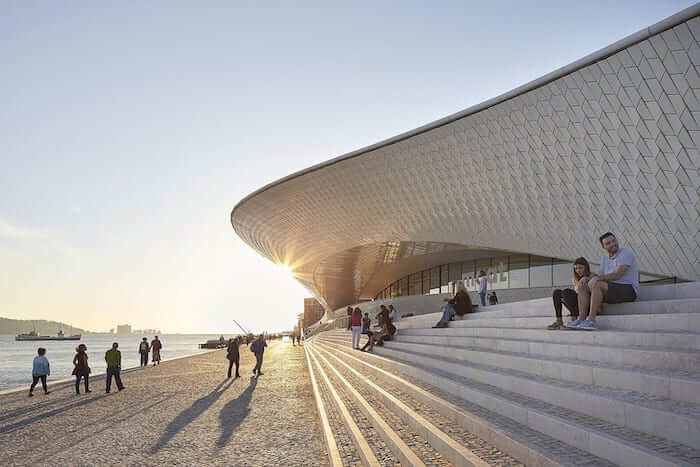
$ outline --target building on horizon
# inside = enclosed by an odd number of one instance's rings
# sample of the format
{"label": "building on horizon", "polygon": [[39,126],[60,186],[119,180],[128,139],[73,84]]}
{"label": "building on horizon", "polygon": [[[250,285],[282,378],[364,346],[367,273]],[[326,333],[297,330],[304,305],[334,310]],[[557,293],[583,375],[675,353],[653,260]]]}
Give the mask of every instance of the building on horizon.
{"label": "building on horizon", "polygon": [[117,325],[116,332],[118,334],[122,335],[131,334],[132,330],[131,325],[127,324],[123,324],[125,325]]}
{"label": "building on horizon", "polygon": [[507,93],[411,131],[298,172],[263,187],[241,200],[230,213],[234,231],[251,247],[274,262],[284,262],[330,316],[341,316],[343,307],[365,301],[379,302],[444,294],[456,280],[463,280],[473,292],[480,269],[487,273],[489,288],[508,301],[549,295],[553,287],[571,284],[571,262],[581,255],[596,265],[603,254],[598,237],[608,230],[636,254],[641,280],[700,280],[700,58],[700,18],[681,13]]}

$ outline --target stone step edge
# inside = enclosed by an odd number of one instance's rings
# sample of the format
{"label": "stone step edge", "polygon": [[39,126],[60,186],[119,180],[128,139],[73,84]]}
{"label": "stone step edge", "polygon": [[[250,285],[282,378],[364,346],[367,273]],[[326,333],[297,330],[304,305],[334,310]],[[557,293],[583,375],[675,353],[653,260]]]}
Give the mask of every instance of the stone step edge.
{"label": "stone step edge", "polygon": [[[547,356],[538,354],[525,355],[517,353],[511,352],[487,350],[473,350],[465,347],[453,346],[440,346],[440,348],[467,350],[478,353],[500,355],[508,357],[527,359],[533,361],[546,361],[558,364],[564,364],[592,368],[600,368],[623,372],[638,373],[652,377],[660,377],[681,382],[696,383],[700,383],[700,378],[690,376],[678,375],[671,372],[666,372],[662,369],[654,369],[643,367],[627,367],[610,364],[603,364],[597,361],[590,361],[574,359],[561,359],[547,358]],[[395,341],[390,341],[389,348],[394,344],[431,346],[429,344],[424,344]],[[321,338],[333,340],[347,344],[347,342],[339,338],[322,336]],[[422,355],[431,356],[421,351],[404,350],[405,352]],[[454,359],[462,362],[462,360]]]}
{"label": "stone step edge", "polygon": [[[440,334],[450,337],[459,337],[489,339],[498,339],[527,342],[536,342],[575,345],[610,345],[595,342],[596,336],[610,339],[621,338],[621,339],[657,335],[671,339],[677,337],[688,337],[698,339],[698,347],[681,346],[676,347],[653,344],[649,345],[631,345],[627,348],[639,348],[643,347],[652,350],[683,351],[700,352],[700,333],[685,331],[665,331],[661,332],[647,331],[609,330],[602,332],[581,332],[565,330],[549,330],[545,328],[529,329],[507,328],[497,328],[516,335],[519,331],[524,332],[534,332],[541,331],[538,336],[530,338],[505,336],[481,335],[475,333],[459,334],[464,331],[483,329],[495,329],[493,328],[465,327],[443,328],[436,330],[432,328],[422,327],[424,328],[403,328],[401,334],[407,336],[440,336]],[[584,342],[561,341],[556,339],[549,339],[543,340],[545,336],[554,337],[558,335],[563,336],[567,335],[588,336]],[[344,334],[328,331],[327,335],[344,336]]]}
{"label": "stone step edge", "polygon": [[305,348],[305,356],[311,381],[312,389],[319,417],[328,456],[330,467],[343,467],[343,463],[338,449],[337,444],[330,425],[324,403],[321,397],[313,366],[308,353]]}
{"label": "stone step edge", "polygon": [[344,355],[365,365],[382,378],[397,382],[407,389],[416,399],[432,408],[447,418],[458,424],[463,428],[486,441],[502,451],[507,453],[526,465],[535,465],[543,467],[555,467],[563,465],[549,454],[529,445],[527,439],[521,440],[507,434],[487,420],[464,410],[445,400],[409,382],[402,378],[351,355],[347,352],[342,351],[323,343],[318,343],[319,347],[326,348]]}
{"label": "stone step edge", "polygon": [[[546,322],[553,320],[554,316],[544,316],[500,317],[481,317],[470,319],[458,319],[451,322],[454,327],[495,328],[510,329],[514,328],[525,329],[542,329],[546,327]],[[644,332],[644,331],[621,326],[627,323],[642,320],[657,320],[661,319],[665,322],[673,318],[679,319],[696,318],[700,313],[663,313],[665,314],[613,315],[598,314],[599,331],[621,331]],[[430,322],[435,323],[440,319],[442,313],[432,313],[425,315],[420,315],[421,321],[408,322],[400,320],[394,323],[398,329],[420,329],[427,328]],[[688,327],[682,329],[661,329],[661,332],[684,332]],[[517,326],[502,326],[498,324],[517,322]],[[623,318],[623,323],[618,322],[608,323],[609,320],[618,321]],[[429,322],[423,324],[422,319]],[[484,325],[484,321],[492,324]],[[527,324],[537,324],[534,327]],[[429,316],[433,319],[428,320]]]}
{"label": "stone step edge", "polygon": [[[457,365],[461,368],[472,368],[497,374],[508,373],[512,371],[516,371],[530,375],[530,378],[545,378],[567,384],[571,383],[575,384],[590,385],[605,389],[629,391],[665,398],[674,401],[695,405],[700,404],[700,392],[692,389],[700,386],[700,380],[669,374],[657,369],[657,373],[653,373],[646,368],[635,369],[605,366],[600,365],[596,366],[588,364],[584,365],[578,365],[565,362],[556,363],[571,366],[578,366],[594,370],[598,369],[615,372],[626,375],[630,378],[649,378],[649,382],[656,382],[662,390],[649,386],[653,390],[644,390],[629,385],[613,384],[609,381],[605,385],[591,381],[580,381],[568,376],[558,377],[545,374],[541,372],[529,372],[519,368],[511,368],[490,364],[481,363],[473,359],[469,360],[430,355],[420,351],[402,349],[387,342],[386,349],[423,358],[428,358]],[[347,346],[346,342],[332,338],[321,338],[327,342]],[[551,384],[546,381],[542,384]]]}
{"label": "stone step edge", "polygon": [[[463,365],[460,361],[444,359],[406,352],[422,359],[421,363],[408,357],[401,360],[415,361],[419,366],[440,368],[444,372],[473,380],[478,383],[492,386],[558,407],[578,412],[566,406],[567,401],[585,396],[588,404],[598,410],[586,415],[597,418],[624,428],[631,429],[691,447],[694,445],[691,427],[700,423],[700,416],[678,412],[672,407],[663,407],[663,401],[657,406],[648,406],[621,398],[616,395],[603,392],[589,392],[585,390],[558,385],[549,381],[541,381],[517,374],[513,374],[485,365],[473,364],[469,366]],[[663,434],[641,429],[626,420],[629,413],[644,418],[651,416],[656,420],[666,420],[668,423],[658,422],[664,429]],[[612,407],[623,407],[624,413],[622,423],[613,416],[613,411],[607,412],[604,407]],[[677,426],[682,423],[686,431],[676,429],[666,430],[666,426]],[[489,375],[499,378],[499,382],[489,381]],[[400,352],[388,347],[389,352]],[[348,349],[344,344],[336,344],[343,348]],[[503,383],[502,378],[507,379],[507,383]],[[467,373],[460,373],[463,368]],[[544,395],[549,393],[549,398]]]}
{"label": "stone step edge", "polygon": [[422,416],[417,413],[400,400],[372,382],[349,365],[325,349],[314,346],[314,350],[327,354],[354,374],[367,390],[377,395],[384,405],[399,416],[408,426],[422,436],[437,451],[457,466],[486,467],[490,465],[471,451],[453,439]]}
{"label": "stone step edge", "polygon": [[[695,355],[700,356],[700,349],[679,348],[675,349],[664,348],[656,346],[640,345],[629,346],[591,343],[577,343],[557,342],[533,339],[516,338],[508,337],[480,336],[464,336],[452,335],[442,336],[435,334],[405,334],[401,333],[396,335],[394,340],[398,341],[404,337],[413,338],[428,337],[433,338],[448,337],[452,338],[475,339],[487,341],[502,342],[525,343],[531,343],[548,345],[569,346],[576,346],[602,348],[615,350],[638,351],[661,352],[665,353],[672,352],[690,356]],[[346,337],[337,332],[333,337]],[[573,333],[578,331],[560,331],[565,332]],[[425,328],[408,328],[411,329],[427,329]],[[531,355],[541,355],[536,352]],[[550,332],[558,332],[556,331],[547,331]],[[464,347],[462,346],[453,346],[456,347]],[[696,335],[700,338],[700,334]],[[479,345],[474,346],[479,348]],[[592,333],[585,333],[589,335]]]}
{"label": "stone step edge", "polygon": [[337,378],[357,403],[360,409],[370,421],[372,425],[392,451],[402,465],[420,467],[425,467],[425,465],[418,457],[364,398],[325,358],[325,357],[312,348],[310,351],[313,359],[317,364],[320,370],[324,371],[318,362],[317,357],[324,361],[333,372]]}
{"label": "stone step edge", "polygon": [[[454,349],[460,351],[474,352],[476,354],[489,354],[502,356],[515,359],[521,359],[533,362],[550,362],[554,364],[561,364],[592,368],[602,368],[624,372],[633,372],[657,377],[661,376],[688,382],[696,383],[700,382],[700,377],[689,376],[673,374],[674,371],[684,371],[682,370],[666,370],[658,368],[638,367],[634,365],[618,365],[597,361],[593,361],[581,360],[573,358],[556,358],[540,354],[523,354],[515,352],[455,346],[438,346],[442,349]],[[428,344],[424,344],[395,341],[389,341],[389,348],[397,344],[402,345],[422,346],[436,348]],[[425,352],[407,350],[405,351],[420,354],[425,354]]]}
{"label": "stone step edge", "polygon": [[[483,399],[489,400],[491,406],[485,406],[480,402],[476,402],[477,398],[468,398],[471,402],[481,406],[502,416],[510,418],[539,432],[589,453],[625,467],[651,466],[668,467],[681,465],[690,466],[689,464],[662,453],[652,450],[593,428],[580,425],[557,416],[531,408],[505,398],[487,393],[452,381],[444,377],[428,371],[386,358],[392,364],[401,363],[415,376],[429,383],[438,379],[444,380],[447,392],[464,399],[464,392],[479,396]],[[525,420],[521,421],[511,417],[508,409],[514,409],[525,410]]]}

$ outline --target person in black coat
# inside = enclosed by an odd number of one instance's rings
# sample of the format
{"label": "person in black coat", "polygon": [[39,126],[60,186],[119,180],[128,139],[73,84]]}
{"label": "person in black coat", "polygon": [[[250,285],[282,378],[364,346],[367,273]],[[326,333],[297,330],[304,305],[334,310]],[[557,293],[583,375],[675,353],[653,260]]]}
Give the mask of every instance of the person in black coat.
{"label": "person in black coat", "polygon": [[433,328],[443,328],[448,327],[449,322],[455,314],[461,317],[461,316],[472,311],[472,303],[463,281],[458,281],[456,284],[456,293],[452,299],[445,299],[446,303],[443,308],[443,313],[441,319]]}
{"label": "person in black coat", "polygon": [[229,340],[227,351],[227,358],[229,361],[228,378],[231,378],[232,368],[235,362],[235,378],[239,378],[239,363],[240,359],[239,348],[239,338],[235,338]]}

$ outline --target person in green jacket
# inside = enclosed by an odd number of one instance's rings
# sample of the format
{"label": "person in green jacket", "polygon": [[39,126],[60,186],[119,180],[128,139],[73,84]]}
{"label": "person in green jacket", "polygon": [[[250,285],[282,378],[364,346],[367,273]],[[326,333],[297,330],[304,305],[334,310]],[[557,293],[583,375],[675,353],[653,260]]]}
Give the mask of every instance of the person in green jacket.
{"label": "person in green jacket", "polygon": [[124,389],[120,376],[121,362],[121,354],[118,348],[118,343],[114,342],[111,349],[105,353],[105,360],[107,364],[106,379],[106,393],[110,393],[112,377],[114,378],[119,391]]}

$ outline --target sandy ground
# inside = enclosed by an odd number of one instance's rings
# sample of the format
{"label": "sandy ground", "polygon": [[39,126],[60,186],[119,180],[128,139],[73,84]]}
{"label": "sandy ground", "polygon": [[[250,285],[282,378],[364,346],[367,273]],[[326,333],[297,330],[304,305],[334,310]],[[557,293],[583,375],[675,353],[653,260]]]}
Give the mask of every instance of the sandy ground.
{"label": "sandy ground", "polygon": [[[0,464],[7,465],[143,465],[149,464],[200,465],[326,465],[327,461],[305,360],[303,348],[275,342],[265,352],[262,377],[254,378],[251,373],[255,358],[245,346],[241,347],[241,379],[227,379],[225,351],[218,351],[163,363],[159,366],[134,371],[123,375],[124,391],[118,393],[113,382],[111,394],[106,394],[104,377],[96,377],[91,380],[91,394],[76,395],[72,383],[51,388],[51,394],[44,395],[39,385],[32,399],[24,392],[0,396]],[[99,361],[98,354],[91,353],[91,362]]]}

